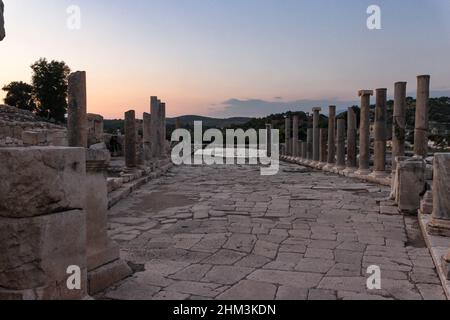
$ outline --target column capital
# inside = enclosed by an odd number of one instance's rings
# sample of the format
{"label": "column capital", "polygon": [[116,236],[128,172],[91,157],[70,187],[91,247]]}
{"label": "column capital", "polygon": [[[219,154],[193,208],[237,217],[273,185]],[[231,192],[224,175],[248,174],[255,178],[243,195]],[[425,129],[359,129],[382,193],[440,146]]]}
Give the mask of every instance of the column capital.
{"label": "column capital", "polygon": [[417,76],[418,80],[420,78],[429,79],[432,77],[429,75],[419,75]]}
{"label": "column capital", "polygon": [[373,90],[361,90],[357,92],[359,93],[358,94],[360,97],[370,95],[368,96],[373,96],[374,92]]}
{"label": "column capital", "polygon": [[311,110],[315,113],[318,112],[320,112],[322,111],[322,108],[320,107],[316,107]]}

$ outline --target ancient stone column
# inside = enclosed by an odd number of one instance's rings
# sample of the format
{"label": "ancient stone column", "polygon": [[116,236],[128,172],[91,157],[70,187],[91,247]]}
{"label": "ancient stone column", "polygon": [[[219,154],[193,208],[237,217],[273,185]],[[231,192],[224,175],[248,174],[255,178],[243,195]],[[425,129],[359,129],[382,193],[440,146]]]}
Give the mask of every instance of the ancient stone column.
{"label": "ancient stone column", "polygon": [[150,104],[151,104],[151,140],[152,158],[159,158],[162,152],[160,144],[162,135],[160,122],[161,120],[161,113],[160,102],[156,96],[152,96]]}
{"label": "ancient stone column", "polygon": [[160,121],[161,129],[160,127],[161,133],[160,139],[161,157],[165,157],[167,153],[167,149],[166,142],[167,141],[166,136],[166,104],[165,102],[161,102],[160,107],[160,117],[161,117]]}
{"label": "ancient stone column", "polygon": [[346,169],[344,170],[344,174],[349,174],[354,173],[357,169],[357,120],[355,112],[351,106],[347,113],[347,122],[348,126],[347,129],[347,156]]}
{"label": "ancient stone column", "polygon": [[307,158],[307,154],[308,146],[306,141],[302,141],[301,146],[302,149],[301,153],[302,157],[301,155],[302,160],[308,159]]}
{"label": "ancient stone column", "polygon": [[293,118],[293,128],[292,126],[293,135],[291,143],[292,147],[292,155],[293,157],[297,157],[298,153],[297,146],[298,146],[297,142],[299,137],[299,117],[298,115],[294,115]]}
{"label": "ancient stone column", "polygon": [[356,174],[361,175],[368,175],[370,172],[370,98],[373,94],[373,90],[362,90],[358,92],[361,99],[361,109],[360,132],[360,145],[359,152],[360,156],[359,163],[359,168]]}
{"label": "ancient stone column", "polygon": [[307,160],[311,161],[313,157],[313,128],[308,128],[307,131]]}
{"label": "ancient stone column", "polygon": [[304,141],[300,141],[300,159],[303,159],[301,160],[305,159],[306,155],[305,150],[306,150],[305,145],[306,143]]}
{"label": "ancient stone column", "polygon": [[151,115],[147,113],[143,113],[143,145],[144,161],[151,161],[152,159],[151,137]]}
{"label": "ancient stone column", "polygon": [[450,153],[438,153],[434,155],[433,180],[433,208],[432,219],[428,226],[428,230],[435,235],[450,237]]}
{"label": "ancient stone column", "polygon": [[76,72],[69,75],[68,80],[68,141],[70,147],[82,147],[87,148],[87,106],[86,83],[86,72]]}
{"label": "ancient stone column", "polygon": [[323,167],[326,165],[328,157],[328,151],[327,153],[328,143],[328,129],[320,129],[320,142],[319,146],[320,152],[319,162],[321,163],[321,167]]}
{"label": "ancient stone column", "polygon": [[336,106],[330,106],[329,109],[328,133],[328,148],[327,163],[331,166],[335,165],[336,149]]}
{"label": "ancient stone column", "polygon": [[106,173],[110,157],[109,150],[94,150],[88,149],[86,152],[86,180],[84,186],[86,192],[85,209],[87,215],[86,219],[87,233],[87,241],[86,245],[89,294],[94,295],[106,289],[115,283],[127,277],[132,273],[126,262],[120,259],[120,255],[119,246],[109,238],[107,233],[108,227],[108,201],[107,178]]}
{"label": "ancient stone column", "polygon": [[4,5],[2,0],[0,0],[0,41],[2,41],[5,37],[4,19]]}
{"label": "ancient stone column", "polygon": [[397,82],[395,85],[395,92],[393,118],[392,147],[392,168],[394,172],[396,168],[396,157],[401,157],[405,155],[406,124],[406,94],[407,82]]}
{"label": "ancient stone column", "polygon": [[271,133],[272,129],[272,125],[270,124],[266,124],[266,130],[267,134],[266,138],[267,144],[267,157],[270,158],[272,153],[272,149],[271,151],[272,145],[272,135]]}
{"label": "ancient stone column", "polygon": [[130,168],[134,168],[137,164],[136,143],[136,127],[135,112],[136,111],[132,110],[125,113],[125,140],[124,144],[125,160],[126,167]]}
{"label": "ancient stone column", "polygon": [[417,97],[416,104],[415,126],[414,145],[414,151],[415,155],[425,157],[428,155],[428,149],[429,111],[430,82],[430,75],[423,75],[418,77]]}
{"label": "ancient stone column", "polygon": [[285,122],[285,147],[286,153],[285,151],[285,156],[289,156],[290,154],[290,150],[291,150],[290,146],[291,128],[291,119],[288,117],[286,117]]}
{"label": "ancient stone column", "polygon": [[[50,147],[31,147],[29,148],[0,148],[0,174],[1,180],[0,189],[0,297],[4,300],[64,300],[83,299],[87,297],[86,230],[85,194],[84,187],[86,171],[86,152],[84,148]],[[80,276],[80,290],[69,290],[66,283],[69,277],[68,270],[73,274],[75,273],[71,266],[76,266]]]}
{"label": "ancient stone column", "polygon": [[375,137],[374,148],[374,171],[371,176],[376,177],[382,177],[386,176],[386,156],[387,126],[387,89],[376,89],[376,105],[375,114],[374,133]]}
{"label": "ancient stone column", "polygon": [[337,122],[337,141],[336,160],[336,164],[334,168],[334,171],[339,171],[344,169],[345,167],[345,120],[343,119],[338,119]]}
{"label": "ancient stone column", "polygon": [[313,108],[313,161],[318,162],[320,158],[320,131],[319,126],[320,114],[321,108]]}

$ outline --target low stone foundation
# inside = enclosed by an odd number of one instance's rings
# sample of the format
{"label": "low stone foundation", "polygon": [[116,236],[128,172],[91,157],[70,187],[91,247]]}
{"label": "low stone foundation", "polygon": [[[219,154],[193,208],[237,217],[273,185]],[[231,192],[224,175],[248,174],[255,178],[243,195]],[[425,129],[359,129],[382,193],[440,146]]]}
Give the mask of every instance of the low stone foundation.
{"label": "low stone foundation", "polygon": [[17,108],[5,105],[0,105],[0,147],[42,146],[67,146],[67,128],[47,122],[37,117],[32,113],[28,111],[17,109]]}

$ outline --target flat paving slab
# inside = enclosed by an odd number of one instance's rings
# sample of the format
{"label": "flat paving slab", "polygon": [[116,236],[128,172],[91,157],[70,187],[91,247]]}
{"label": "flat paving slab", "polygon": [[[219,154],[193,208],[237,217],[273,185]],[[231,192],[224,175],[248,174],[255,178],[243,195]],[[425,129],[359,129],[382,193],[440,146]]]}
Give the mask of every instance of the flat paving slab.
{"label": "flat paving slab", "polygon": [[[260,176],[260,167],[247,165],[237,166],[187,166],[173,167],[165,176],[146,185],[110,210],[109,235],[121,245],[121,255],[136,271],[133,275],[97,297],[104,299],[222,299],[267,300],[276,299],[301,300],[393,299],[397,300],[446,299],[429,252],[421,235],[417,218],[393,214],[396,210],[387,210],[389,192],[388,188],[343,177],[303,168],[292,164],[281,164],[280,173],[274,176]],[[381,290],[367,289],[368,268],[375,265],[381,269]]]}

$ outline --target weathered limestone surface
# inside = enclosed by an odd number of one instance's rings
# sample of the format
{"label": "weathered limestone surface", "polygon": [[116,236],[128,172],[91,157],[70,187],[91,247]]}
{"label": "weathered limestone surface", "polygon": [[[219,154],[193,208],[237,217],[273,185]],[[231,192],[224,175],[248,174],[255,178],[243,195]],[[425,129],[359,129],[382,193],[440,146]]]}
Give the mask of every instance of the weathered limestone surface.
{"label": "weathered limestone surface", "polygon": [[87,105],[86,82],[86,72],[82,71],[69,74],[68,83],[68,139],[70,147],[82,147],[86,148],[88,143],[88,138],[87,126],[88,122],[87,115]]}
{"label": "weathered limestone surface", "polygon": [[450,280],[450,249],[447,255],[443,257],[443,268],[446,273],[447,276],[447,280]]}
{"label": "weathered limestone surface", "polygon": [[434,167],[433,171],[434,175],[433,180],[433,207],[432,220],[428,226],[429,230],[434,234],[450,237],[450,154],[439,153],[434,155]]}
{"label": "weathered limestone surface", "polygon": [[143,157],[145,161],[151,161],[152,157],[151,138],[151,115],[148,113],[144,113],[143,116],[143,149],[144,157]]}
{"label": "weathered limestone surface", "polygon": [[160,139],[160,144],[161,152],[160,157],[165,157],[167,153],[166,133],[166,103],[162,102],[160,104],[160,123],[161,129],[160,127],[161,132]]}
{"label": "weathered limestone surface", "polygon": [[431,215],[433,210],[433,194],[430,190],[426,192],[421,202],[420,212],[424,215]]}
{"label": "weathered limestone surface", "polygon": [[[86,279],[86,213],[82,210],[67,211],[52,213],[43,216],[19,218],[10,218],[0,217],[0,272],[0,299],[36,300],[47,299],[80,299],[85,297],[87,292]],[[72,265],[80,266],[82,273],[82,291],[71,291],[67,289],[66,281],[68,276],[65,270]],[[44,183],[41,187],[45,187]]]}
{"label": "weathered limestone surface", "polygon": [[347,129],[347,158],[346,167],[347,165],[346,171],[350,173],[356,171],[357,167],[357,122],[356,115],[353,108],[348,108],[347,119],[348,126]]}
{"label": "weathered limestone surface", "polygon": [[329,113],[328,134],[328,148],[327,163],[332,166],[335,162],[336,152],[336,106],[330,106],[329,109]]}
{"label": "weathered limestone surface", "polygon": [[417,77],[417,96],[416,107],[415,124],[414,147],[414,151],[415,155],[425,157],[428,155],[429,114],[430,81],[430,75],[422,75]]}
{"label": "weathered limestone surface", "polygon": [[337,124],[337,156],[336,165],[335,169],[340,170],[344,169],[345,167],[345,120],[343,119],[338,119]]}
{"label": "weathered limestone surface", "polygon": [[359,165],[359,169],[356,174],[365,175],[369,173],[370,165],[370,109],[370,98],[373,94],[373,91],[369,90],[362,90],[358,92],[361,99],[361,109],[360,132]]}
{"label": "weathered limestone surface", "polygon": [[87,114],[88,128],[88,147],[97,144],[104,142],[103,133],[104,135],[104,119],[101,115],[93,114]]}
{"label": "weathered limestone surface", "polygon": [[308,128],[307,131],[307,160],[312,160],[313,158],[313,130],[312,128]]}
{"label": "weathered limestone surface", "polygon": [[375,141],[374,150],[375,148],[374,157],[374,176],[386,175],[386,156],[387,126],[387,105],[386,107],[387,99],[387,89],[376,89],[376,98],[375,121]]}
{"label": "weathered limestone surface", "polygon": [[2,41],[5,37],[4,19],[4,5],[2,0],[0,0],[0,41]]}
{"label": "weathered limestone surface", "polygon": [[0,104],[0,147],[45,146],[68,146],[67,135],[67,128],[44,121],[31,112],[25,110],[21,110],[15,107]]}
{"label": "weathered limestone surface", "polygon": [[137,136],[136,127],[135,110],[131,110],[125,113],[125,158],[126,165],[128,168],[132,168],[136,167],[137,163],[137,157],[136,142]]}
{"label": "weathered limestone surface", "polygon": [[327,152],[328,144],[327,146],[328,140],[328,130],[326,129],[320,129],[320,142],[319,146],[320,152],[319,162],[324,164],[327,162],[328,158],[328,150]]}
{"label": "weathered limestone surface", "polygon": [[[84,210],[85,200],[83,187],[85,180],[85,150],[81,148],[12,148],[0,149],[0,157],[2,164],[0,168],[0,237],[0,299],[80,299],[85,297],[87,292],[86,269],[86,214]],[[81,269],[81,290],[68,291],[66,282],[68,277],[67,268],[75,265]]]}
{"label": "weathered limestone surface", "polygon": [[[306,174],[298,174],[299,166],[281,163],[280,174],[265,178],[252,166],[183,166],[174,168],[165,181],[144,186],[139,193],[123,201],[110,212],[110,234],[119,241],[127,260],[135,264],[144,265],[145,269],[107,291],[103,297],[117,299],[259,299],[396,299],[445,299],[430,253],[421,240],[416,218],[380,214],[380,204],[390,191],[387,187],[366,183],[357,183],[352,179],[302,168]],[[382,290],[367,290],[367,267],[375,264],[383,270]]]}
{"label": "weathered limestone surface", "polygon": [[291,151],[292,150],[290,145],[291,137],[291,119],[288,117],[286,117],[285,122],[285,144],[286,156],[289,156]]}
{"label": "weathered limestone surface", "polygon": [[396,196],[396,201],[401,212],[412,214],[416,215],[420,207],[421,194],[423,193],[425,186],[425,165],[424,160],[412,158],[407,160],[399,162],[397,165],[398,190]]}
{"label": "weathered limestone surface", "polygon": [[321,108],[313,108],[313,161],[318,162],[320,159],[320,133],[319,124]]}
{"label": "weathered limestone surface", "polygon": [[301,146],[302,150],[301,151],[301,155],[302,159],[307,159],[308,147],[308,146],[307,142],[303,141],[302,143],[301,141]]}
{"label": "weathered limestone surface", "polygon": [[29,148],[0,148],[0,183],[0,216],[12,218],[41,216],[53,212],[76,210],[84,207],[84,196],[80,187],[83,183],[85,168],[85,151],[79,148],[50,147],[46,148],[31,147]]}
{"label": "weathered limestone surface", "polygon": [[110,240],[107,234],[108,196],[106,172],[110,156],[108,150],[87,150],[86,161],[86,179],[85,184],[86,196],[85,209],[87,216],[87,241],[86,246],[89,293],[94,294],[103,290],[115,283],[130,275],[131,271],[124,261],[120,260],[119,248],[117,244]]}
{"label": "weathered limestone surface", "polygon": [[161,124],[160,122],[161,118],[161,113],[160,102],[156,96],[152,96],[150,101],[151,109],[151,138],[152,158],[156,158],[160,157],[162,150],[160,143],[162,139]]}
{"label": "weathered limestone surface", "polygon": [[293,118],[293,129],[292,148],[292,155],[293,157],[297,157],[298,155],[298,146],[297,142],[299,137],[299,119],[298,115],[295,115]]}
{"label": "weathered limestone surface", "polygon": [[267,147],[267,157],[271,157],[272,153],[272,132],[271,134],[272,128],[272,124],[266,124],[266,131],[267,137],[266,135]]}
{"label": "weathered limestone surface", "polygon": [[392,147],[392,167],[395,172],[396,164],[395,160],[397,157],[405,156],[406,123],[406,94],[407,82],[399,82],[395,84],[395,90],[393,122]]}

